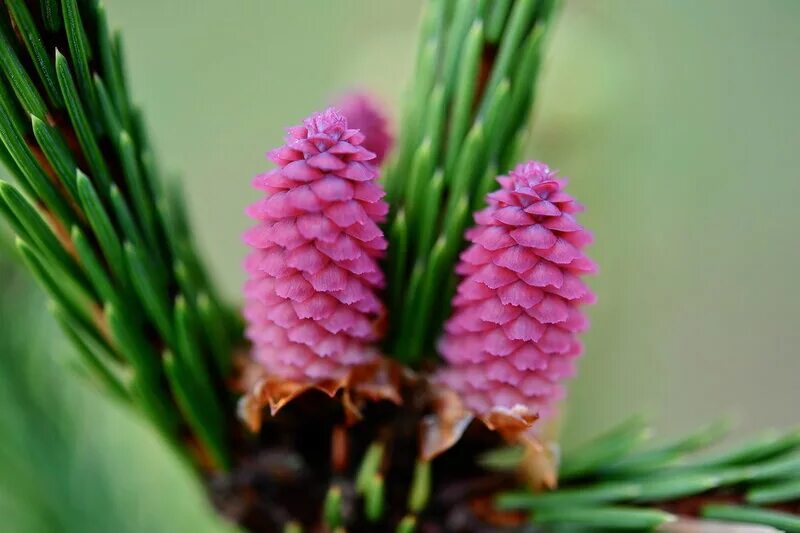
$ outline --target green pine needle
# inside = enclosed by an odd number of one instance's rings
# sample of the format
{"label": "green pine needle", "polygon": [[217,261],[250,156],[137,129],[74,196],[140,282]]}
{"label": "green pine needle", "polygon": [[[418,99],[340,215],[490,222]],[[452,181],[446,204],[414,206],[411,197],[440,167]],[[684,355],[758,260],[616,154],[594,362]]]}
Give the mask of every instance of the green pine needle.
{"label": "green pine needle", "polygon": [[147,254],[130,242],[126,242],[123,246],[130,277],[137,295],[161,335],[169,345],[175,345],[175,333],[173,327],[171,312],[168,301],[168,292],[161,278],[154,273],[152,265],[147,259]]}
{"label": "green pine needle", "polygon": [[745,506],[723,505],[708,505],[702,509],[702,514],[705,518],[717,520],[764,525],[774,527],[783,531],[790,532],[800,532],[800,517],[788,513]]}
{"label": "green pine needle", "polygon": [[28,8],[23,0],[7,0],[6,4],[33,62],[35,68],[51,102],[57,107],[61,106],[62,102],[52,61],[47,52],[40,33]]}
{"label": "green pine needle", "polygon": [[431,463],[420,459],[416,463],[409,493],[408,508],[412,513],[419,513],[425,508],[431,495],[432,483]]}
{"label": "green pine needle", "polygon": [[121,304],[119,297],[119,289],[115,287],[96,254],[91,244],[77,226],[73,226],[71,233],[71,239],[80,260],[92,284],[96,289],[101,300],[113,303],[118,306]]}
{"label": "green pine needle", "polygon": [[384,446],[379,442],[375,442],[370,445],[365,454],[360,465],[356,478],[355,484],[356,490],[360,493],[364,493],[367,489],[372,480],[379,472],[384,452]]}
{"label": "green pine needle", "polygon": [[41,0],[41,6],[42,16],[46,30],[50,32],[56,32],[60,30],[62,21],[60,10],[60,4],[59,0]]}
{"label": "green pine needle", "polygon": [[102,155],[93,128],[90,123],[85,106],[80,97],[65,57],[57,49],[55,59],[57,75],[68,113],[77,136],[80,145],[87,158],[90,169],[93,175],[98,181],[104,190],[112,184],[108,165]]}
{"label": "green pine needle", "polygon": [[64,140],[58,131],[34,115],[31,115],[31,126],[35,137],[45,156],[61,182],[69,192],[71,202],[78,202],[78,195],[76,175],[74,170],[77,166],[73,155],[69,150]]}
{"label": "green pine needle", "polygon": [[324,522],[329,529],[333,530],[341,525],[343,520],[342,513],[342,493],[340,488],[334,485],[330,487],[326,495],[323,507],[323,512]]}
{"label": "green pine needle", "polygon": [[88,46],[88,38],[85,32],[76,0],[62,0],[63,15],[69,49],[76,75],[82,98],[85,103],[86,111],[90,117],[98,117],[98,108],[93,85],[89,69],[89,64],[91,57],[91,50]]}
{"label": "green pine needle", "polygon": [[396,529],[396,533],[413,533],[416,529],[416,518],[411,515],[407,515],[401,520]]}
{"label": "green pine needle", "polygon": [[447,138],[447,155],[445,159],[445,167],[450,171],[453,167],[461,148],[462,141],[467,131],[476,90],[479,65],[483,42],[483,24],[482,20],[476,20],[470,29],[463,48],[463,55],[460,59],[453,104],[452,117]]}
{"label": "green pine needle", "polygon": [[380,474],[375,474],[369,481],[364,492],[364,510],[367,520],[371,522],[377,522],[382,518],[385,506],[385,485],[383,476]]}
{"label": "green pine needle", "polygon": [[172,390],[184,415],[200,440],[205,446],[217,467],[225,469],[230,466],[230,460],[218,418],[220,414],[207,410],[214,405],[197,403],[196,399],[200,392],[196,390],[197,386],[185,365],[178,361],[171,352],[167,351],[162,355],[166,375]]}
{"label": "green pine needle", "polygon": [[41,118],[45,118],[47,114],[47,106],[35,87],[32,78],[23,66],[16,54],[15,50],[6,34],[4,27],[0,32],[0,66],[18,98],[21,105],[27,113],[36,115]]}
{"label": "green pine needle", "polygon": [[77,171],[77,187],[82,208],[97,239],[100,247],[112,271],[119,281],[126,278],[126,270],[121,242],[110,217],[102,203],[98,194],[91,182],[81,171]]}
{"label": "green pine needle", "polygon": [[537,524],[562,524],[578,526],[588,526],[596,529],[613,531],[628,530],[650,530],[669,522],[676,521],[676,516],[660,510],[629,507],[572,507],[568,508],[554,507],[537,510],[532,517]]}

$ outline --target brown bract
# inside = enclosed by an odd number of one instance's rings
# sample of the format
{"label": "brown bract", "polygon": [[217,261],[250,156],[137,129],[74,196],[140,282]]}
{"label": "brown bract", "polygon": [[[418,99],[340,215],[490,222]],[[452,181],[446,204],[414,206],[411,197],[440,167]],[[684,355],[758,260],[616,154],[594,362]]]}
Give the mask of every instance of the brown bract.
{"label": "brown bract", "polygon": [[242,362],[243,366],[240,381],[244,394],[238,405],[238,415],[251,431],[256,432],[261,428],[263,410],[268,407],[271,416],[275,416],[280,410],[294,399],[311,390],[321,391],[330,397],[334,397],[341,392],[341,399],[346,420],[350,425],[361,419],[361,411],[366,401],[388,401],[397,405],[403,404],[400,390],[403,383],[414,378],[412,373],[395,362],[385,358],[380,358],[373,362],[353,367],[338,380],[322,380],[311,382],[298,382],[265,375],[261,367],[249,361]]}
{"label": "brown bract", "polygon": [[309,391],[320,391],[332,398],[339,394],[346,426],[361,421],[363,408],[367,402],[387,401],[397,405],[404,405],[403,392],[405,386],[410,385],[426,398],[422,401],[428,414],[420,419],[419,458],[428,461],[433,460],[457,444],[473,422],[477,421],[510,444],[523,445],[525,452],[520,468],[520,475],[532,489],[556,488],[557,484],[557,457],[552,446],[543,441],[538,426],[534,429],[538,416],[522,406],[511,408],[496,408],[479,416],[467,409],[458,395],[448,388],[420,379],[418,375],[392,360],[381,358],[374,362],[353,367],[342,379],[311,382],[298,382],[265,375],[263,367],[242,356],[238,361],[239,373],[237,388],[244,393],[238,404],[238,415],[250,431],[258,432],[261,427],[265,410],[269,409],[269,416],[276,416],[283,407]]}
{"label": "brown bract", "polygon": [[519,472],[532,489],[551,489],[557,487],[557,467],[558,461],[555,447],[544,442],[534,430],[534,424],[539,417],[523,406],[517,406],[513,408],[496,408],[478,417],[465,407],[459,396],[452,390],[442,387],[433,393],[433,413],[422,419],[420,441],[420,454],[423,459],[431,460],[445,452],[456,444],[460,440],[471,423],[477,420],[490,430],[495,432],[510,444],[521,444],[525,451]]}

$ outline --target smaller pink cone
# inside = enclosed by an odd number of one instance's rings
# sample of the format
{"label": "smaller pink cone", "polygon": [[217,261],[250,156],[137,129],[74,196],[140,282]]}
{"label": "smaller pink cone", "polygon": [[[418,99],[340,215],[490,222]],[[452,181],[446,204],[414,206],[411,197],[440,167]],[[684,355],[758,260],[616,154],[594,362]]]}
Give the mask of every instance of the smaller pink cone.
{"label": "smaller pink cone", "polygon": [[338,102],[337,107],[346,118],[350,128],[358,129],[364,134],[365,138],[363,145],[366,149],[374,153],[376,157],[372,162],[377,166],[381,165],[387,155],[393,147],[394,141],[387,114],[383,106],[369,93],[361,91],[353,91],[343,96]]}

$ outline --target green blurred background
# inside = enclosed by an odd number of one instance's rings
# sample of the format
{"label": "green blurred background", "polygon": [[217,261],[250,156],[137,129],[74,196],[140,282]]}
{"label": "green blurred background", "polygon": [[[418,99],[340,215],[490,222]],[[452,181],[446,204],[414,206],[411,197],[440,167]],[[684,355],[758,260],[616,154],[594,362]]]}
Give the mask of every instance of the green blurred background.
{"label": "green blurred background", "polygon": [[[789,0],[569,0],[562,11],[550,43],[526,156],[544,160],[571,178],[571,190],[588,208],[582,220],[597,236],[591,252],[602,270],[591,282],[599,296],[579,378],[572,382],[565,437],[568,442],[585,437],[634,412],[650,414],[663,435],[675,435],[722,415],[736,415],[742,431],[797,423],[800,394],[799,320],[800,224],[800,2]],[[248,185],[253,174],[270,167],[262,154],[280,143],[285,128],[353,86],[370,88],[396,110],[411,69],[420,0],[306,0],[302,2],[251,0],[106,0],[111,23],[123,30],[133,94],[144,108],[163,167],[183,177],[200,243],[229,296],[236,299],[242,282],[240,233],[248,224],[242,209],[258,196]]]}

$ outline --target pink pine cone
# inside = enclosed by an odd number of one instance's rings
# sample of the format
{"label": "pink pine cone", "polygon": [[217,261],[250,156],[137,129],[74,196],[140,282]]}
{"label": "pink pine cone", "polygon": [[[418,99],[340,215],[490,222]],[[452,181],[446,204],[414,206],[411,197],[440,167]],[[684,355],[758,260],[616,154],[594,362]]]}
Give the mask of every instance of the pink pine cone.
{"label": "pink pine cone", "polygon": [[471,244],[462,254],[457,271],[463,277],[453,301],[454,313],[447,323],[439,348],[449,365],[438,374],[439,380],[459,394],[467,407],[482,416],[498,409],[527,408],[530,413],[545,417],[556,401],[563,396],[562,380],[574,374],[574,361],[583,349],[576,335],[587,328],[589,322],[579,308],[583,304],[593,302],[594,296],[579,276],[595,270],[595,265],[581,251],[591,240],[591,235],[580,226],[572,216],[582,208],[563,189],[565,185],[545,164],[534,161],[518,165],[508,176],[499,176],[500,189],[488,195],[488,207],[475,214],[476,225],[465,234]]}
{"label": "pink pine cone", "polygon": [[384,277],[377,262],[388,245],[377,223],[384,219],[389,207],[383,200],[384,192],[376,180],[378,173],[372,162],[376,155],[363,147],[365,134],[348,127],[347,120],[334,108],[307,117],[302,126],[289,128],[285,145],[267,154],[279,167],[254,178],[253,186],[266,192],[267,196],[249,207],[246,214],[260,222],[244,234],[244,241],[253,249],[244,262],[248,277],[245,287],[246,334],[253,344],[253,357],[273,376],[307,383],[343,377],[352,366],[372,361],[378,356],[373,345],[380,335],[376,324],[385,312],[375,292],[384,285]]}
{"label": "pink pine cone", "polygon": [[365,148],[375,153],[376,157],[373,163],[380,166],[386,155],[392,148],[394,140],[391,134],[387,114],[381,105],[366,92],[351,92],[338,101],[337,107],[346,118],[350,127],[360,130],[366,137],[364,144]]}

